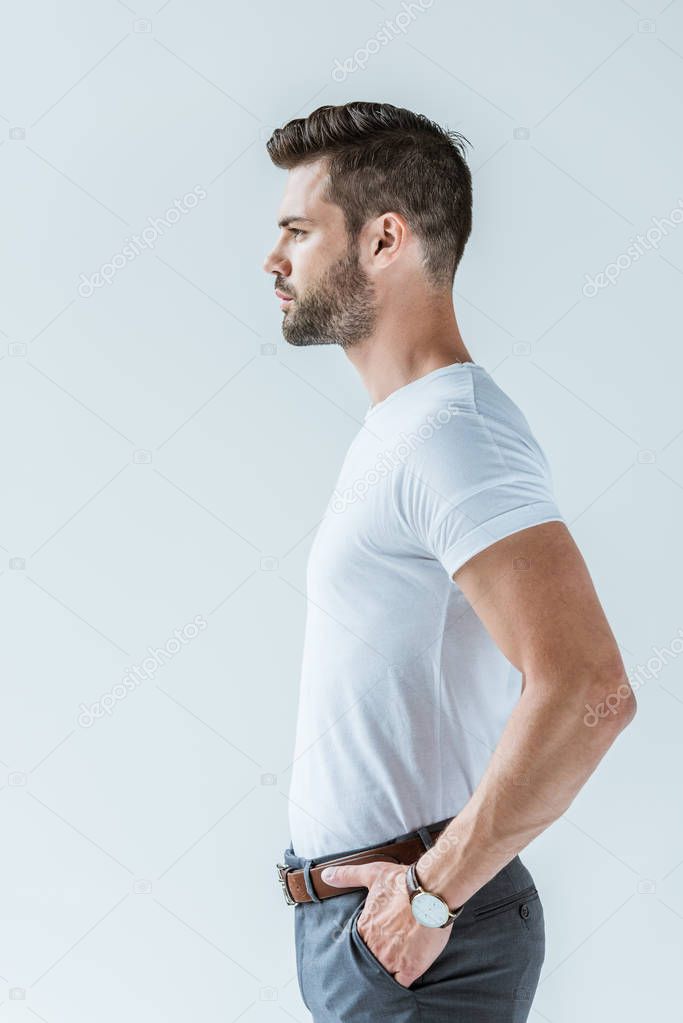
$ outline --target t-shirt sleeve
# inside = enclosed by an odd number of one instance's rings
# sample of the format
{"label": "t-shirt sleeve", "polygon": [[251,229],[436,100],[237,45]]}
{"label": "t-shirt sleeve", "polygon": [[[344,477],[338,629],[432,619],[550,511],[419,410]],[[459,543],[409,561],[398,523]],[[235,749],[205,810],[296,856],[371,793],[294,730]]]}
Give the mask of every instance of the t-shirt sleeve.
{"label": "t-shirt sleeve", "polygon": [[549,521],[566,522],[555,500],[550,467],[547,458],[522,417],[515,422],[494,422],[478,412],[463,411],[453,416],[415,449],[404,464],[399,497],[403,519],[419,547],[438,560],[451,576],[472,557],[496,542],[520,530]]}

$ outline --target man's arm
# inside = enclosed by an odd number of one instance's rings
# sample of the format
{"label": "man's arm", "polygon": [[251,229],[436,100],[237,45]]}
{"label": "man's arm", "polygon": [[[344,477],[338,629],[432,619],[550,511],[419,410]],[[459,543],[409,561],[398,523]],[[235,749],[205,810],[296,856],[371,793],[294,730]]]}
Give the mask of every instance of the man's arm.
{"label": "man's arm", "polygon": [[514,533],[471,558],[453,577],[500,650],[523,675],[523,690],[476,791],[432,847],[416,863],[421,886],[442,896],[452,908],[460,906],[504,867],[521,850],[566,810],[623,728],[633,719],[637,706],[617,646],[582,557],[565,524],[551,521]]}

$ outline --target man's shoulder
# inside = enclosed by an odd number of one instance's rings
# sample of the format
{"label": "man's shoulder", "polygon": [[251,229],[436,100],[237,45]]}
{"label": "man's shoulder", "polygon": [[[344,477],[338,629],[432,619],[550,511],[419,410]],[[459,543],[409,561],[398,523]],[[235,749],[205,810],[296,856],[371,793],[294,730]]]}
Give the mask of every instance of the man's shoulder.
{"label": "man's shoulder", "polygon": [[403,462],[405,482],[411,486],[428,486],[440,493],[469,492],[526,477],[550,477],[550,468],[546,457],[519,405],[487,375],[482,375],[476,382],[469,399],[464,391],[454,392],[442,386],[423,393],[404,422],[402,437],[407,454]]}

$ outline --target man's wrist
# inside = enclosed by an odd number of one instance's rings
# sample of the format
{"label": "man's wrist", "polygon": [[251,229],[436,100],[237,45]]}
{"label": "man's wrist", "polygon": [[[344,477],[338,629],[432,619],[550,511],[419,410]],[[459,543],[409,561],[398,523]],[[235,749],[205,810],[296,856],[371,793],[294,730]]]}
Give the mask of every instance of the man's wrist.
{"label": "man's wrist", "polygon": [[463,905],[468,896],[462,885],[454,875],[453,855],[452,850],[437,851],[435,846],[423,853],[415,863],[415,874],[416,878],[423,889],[439,896],[445,901],[450,909],[454,910]]}
{"label": "man's wrist", "polygon": [[450,907],[438,892],[428,890],[417,873],[415,861],[409,865],[405,876],[406,886],[408,890],[411,909],[414,916],[418,923],[431,928],[435,927],[444,928],[453,923],[464,909],[464,905],[454,907]]}

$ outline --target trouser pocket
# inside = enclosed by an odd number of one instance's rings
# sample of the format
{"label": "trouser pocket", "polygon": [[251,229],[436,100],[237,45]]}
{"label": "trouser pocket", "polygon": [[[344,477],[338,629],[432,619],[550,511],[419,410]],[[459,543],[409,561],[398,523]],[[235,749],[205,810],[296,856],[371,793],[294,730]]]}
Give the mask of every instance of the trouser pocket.
{"label": "trouser pocket", "polygon": [[349,922],[350,937],[376,975],[382,978],[399,991],[406,992],[410,989],[396,980],[395,978],[384,965],[375,955],[366,943],[360,934],[357,927],[358,919],[361,914],[366,902],[367,895],[354,911]]}
{"label": "trouser pocket", "polygon": [[506,911],[516,906],[520,906],[538,897],[538,892],[535,885],[530,885],[525,888],[511,895],[486,904],[475,909],[472,914],[474,919],[482,919],[490,917]]}

